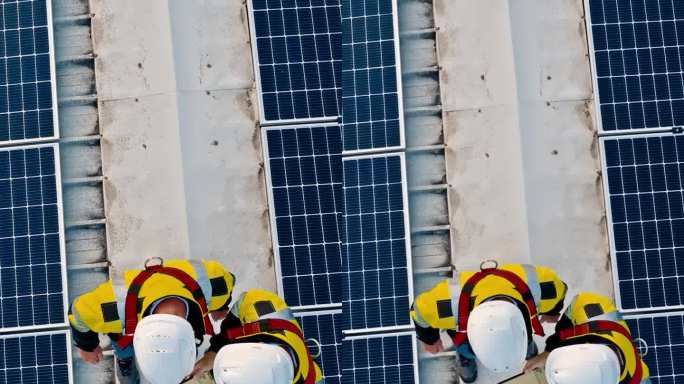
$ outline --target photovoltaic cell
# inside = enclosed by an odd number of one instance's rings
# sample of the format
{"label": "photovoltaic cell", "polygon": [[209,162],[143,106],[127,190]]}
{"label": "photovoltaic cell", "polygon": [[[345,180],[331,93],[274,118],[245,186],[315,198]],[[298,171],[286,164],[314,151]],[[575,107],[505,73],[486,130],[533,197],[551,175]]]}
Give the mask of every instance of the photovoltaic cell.
{"label": "photovoltaic cell", "polygon": [[294,307],[332,304],[341,303],[342,269],[340,242],[339,216],[342,211],[342,184],[341,137],[339,124],[299,126],[265,128],[265,146],[267,153],[267,167],[271,205],[272,226],[275,230],[274,239],[279,271],[281,290],[287,303]]}
{"label": "photovoltaic cell", "polygon": [[625,319],[629,326],[633,337],[643,339],[648,346],[647,351],[640,347],[643,358],[650,371],[650,378],[653,384],[680,384],[684,383],[684,347],[684,316],[680,313],[663,313],[657,314],[632,316]]}
{"label": "photovoltaic cell", "polygon": [[375,335],[347,338],[343,342],[343,367],[342,384],[413,384],[417,382],[417,354],[414,334],[408,333],[402,334],[393,334]]}
{"label": "photovoltaic cell", "polygon": [[50,36],[47,4],[45,0],[3,1],[0,5],[0,143],[22,143],[30,140],[55,138],[57,134],[55,127],[53,94],[54,78],[51,67]]}
{"label": "photovoltaic cell", "polygon": [[[303,330],[306,339],[315,339],[320,346],[320,356],[315,358],[324,375],[326,384],[339,384],[341,381],[341,343],[342,337],[340,320],[341,316],[341,310],[334,313],[315,313],[297,314],[295,315]],[[313,343],[309,345],[312,356],[317,355],[319,351],[317,346]]]}
{"label": "photovoltaic cell", "polygon": [[637,1],[589,0],[590,18],[598,96],[603,130],[608,131],[667,127],[684,124],[684,80],[682,76],[684,69],[684,5],[681,1],[643,0]]}
{"label": "photovoltaic cell", "polygon": [[53,144],[0,150],[0,306],[0,330],[5,331],[22,328],[31,328],[65,324],[65,302],[66,298],[64,258],[62,244],[60,180],[57,167],[58,157],[57,145]]}
{"label": "photovoltaic cell", "polygon": [[394,0],[372,0],[364,1],[342,0],[342,115],[344,151],[370,150],[403,146],[403,134],[400,67],[398,53],[398,40],[396,26],[396,5]]}
{"label": "photovoltaic cell", "polygon": [[262,122],[270,123],[295,120],[336,119],[340,113],[339,101],[341,86],[341,55],[340,0],[251,0],[251,16],[258,86],[260,93]]}
{"label": "photovoltaic cell", "polygon": [[665,308],[675,308],[684,306],[684,196],[682,192],[684,177],[684,136],[676,136],[668,133],[602,139],[606,170],[605,179],[609,211],[609,221],[612,238],[614,273],[619,307],[624,311]]}
{"label": "photovoltaic cell", "polygon": [[345,208],[344,214],[345,234],[343,245],[343,263],[346,274],[343,299],[344,330],[358,330],[399,326],[410,324],[409,313],[409,304],[412,300],[411,270],[409,260],[410,241],[408,235],[408,224],[404,158],[402,154],[348,157],[343,159]]}
{"label": "photovoltaic cell", "polygon": [[56,332],[46,332],[4,336],[0,337],[0,383],[20,383],[24,384],[37,383],[72,383],[70,344],[70,338],[66,330]]}

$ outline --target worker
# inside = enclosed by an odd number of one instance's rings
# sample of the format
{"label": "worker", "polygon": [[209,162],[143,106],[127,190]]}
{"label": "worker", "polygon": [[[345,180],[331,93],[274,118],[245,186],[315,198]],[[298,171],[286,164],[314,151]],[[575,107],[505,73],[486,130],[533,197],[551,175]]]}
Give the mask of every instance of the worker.
{"label": "worker", "polygon": [[129,270],[122,273],[113,272],[110,280],[75,299],[70,307],[69,316],[74,341],[82,358],[88,363],[95,364],[102,360],[102,354],[98,334],[109,334],[116,359],[115,370],[120,384],[136,384],[141,381],[156,384],[178,384],[192,369],[196,360],[196,341],[201,341],[205,334],[213,334],[212,318],[217,321],[223,318],[227,313],[235,280],[234,276],[217,261],[165,260],[159,258],[146,260],[144,270]]}
{"label": "worker", "polygon": [[274,293],[258,289],[254,289],[243,293],[233,305],[227,317],[221,322],[221,332],[211,338],[209,350],[196,364],[191,376],[195,377],[213,369],[214,381],[219,384],[324,384],[323,376],[319,366],[314,362],[301,329],[286,303]]}
{"label": "worker", "polygon": [[463,272],[441,282],[415,299],[411,312],[418,339],[422,341],[425,351],[435,354],[444,350],[439,331],[444,330],[452,339],[459,358],[461,367],[460,376],[465,383],[473,383],[477,378],[476,358],[489,370],[501,373],[520,369],[526,359],[538,353],[532,334],[544,335],[541,322],[553,322],[557,320],[564,305],[567,286],[552,269],[546,267],[517,264],[499,266],[495,261],[482,262],[480,271]]}
{"label": "worker", "polygon": [[636,384],[650,383],[648,368],[642,359],[634,342],[627,324],[621,317],[612,301],[608,298],[594,293],[582,292],[575,297],[556,325],[555,334],[547,338],[545,351],[527,362],[524,370],[529,371],[539,368],[545,368],[545,374],[549,384],[593,383],[598,384]]}

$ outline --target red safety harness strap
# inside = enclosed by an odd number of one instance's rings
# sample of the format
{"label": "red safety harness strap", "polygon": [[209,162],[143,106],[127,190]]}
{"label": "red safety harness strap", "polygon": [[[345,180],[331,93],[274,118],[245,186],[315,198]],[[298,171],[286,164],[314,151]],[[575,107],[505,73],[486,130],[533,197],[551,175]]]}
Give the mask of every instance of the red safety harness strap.
{"label": "red safety harness strap", "polygon": [[[280,319],[268,319],[244,324],[243,326],[231,328],[225,331],[226,338],[230,341],[236,341],[240,339],[249,337],[260,333],[279,332],[289,332],[295,334],[306,345],[303,333],[299,327],[291,321]],[[314,384],[316,379],[316,372],[313,359],[309,350],[306,348],[309,367],[308,371],[303,383],[306,384]]]}
{"label": "red safety harness strap", "polygon": [[117,343],[121,349],[128,347],[133,342],[133,335],[137,326],[138,320],[138,311],[137,304],[140,291],[145,282],[155,273],[161,273],[173,277],[182,283],[191,293],[195,301],[199,304],[202,314],[205,334],[213,335],[213,326],[210,319],[207,303],[201,288],[195,279],[183,270],[172,267],[166,267],[162,265],[155,265],[148,267],[136,276],[129,286],[125,302],[125,328],[123,336],[118,339]]}
{"label": "red safety harness strap", "polygon": [[597,320],[578,325],[572,328],[559,331],[559,338],[561,342],[572,338],[579,337],[598,332],[615,332],[630,340],[634,351],[636,362],[635,372],[634,373],[629,381],[630,384],[637,384],[641,383],[643,375],[642,363],[641,356],[635,344],[633,343],[631,334],[627,328],[620,324],[612,321],[601,320]]}
{"label": "red safety harness strap", "polygon": [[534,298],[528,285],[519,276],[512,272],[496,268],[486,268],[476,273],[467,280],[463,287],[459,297],[458,308],[458,330],[453,339],[454,345],[459,346],[467,342],[467,325],[470,312],[470,302],[472,294],[475,288],[485,277],[493,275],[509,281],[521,295],[530,315],[531,325],[535,334],[540,336],[544,336],[544,331],[540,321],[537,315],[537,310]]}

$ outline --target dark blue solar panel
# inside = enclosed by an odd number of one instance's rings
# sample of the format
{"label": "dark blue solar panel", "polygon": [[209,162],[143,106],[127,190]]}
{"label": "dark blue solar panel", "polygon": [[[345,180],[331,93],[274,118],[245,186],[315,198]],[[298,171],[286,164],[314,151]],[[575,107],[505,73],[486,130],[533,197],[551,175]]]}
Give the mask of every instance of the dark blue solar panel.
{"label": "dark blue solar panel", "polygon": [[393,147],[403,146],[399,63],[395,25],[395,6],[393,0],[382,0],[364,1],[342,0],[342,114],[344,151],[366,150]]}
{"label": "dark blue solar panel", "polygon": [[34,139],[56,137],[52,95],[52,80],[50,50],[50,38],[47,15],[47,5],[45,0],[23,0],[19,1],[3,1],[0,7],[0,56],[0,142],[20,142]]}
{"label": "dark blue solar panel", "polygon": [[346,231],[343,247],[343,264],[347,273],[344,282],[343,309],[345,323],[343,329],[366,329],[410,324],[409,305],[412,295],[409,282],[410,270],[407,260],[408,230],[406,206],[403,153],[365,157],[352,157],[343,159],[345,207],[344,220]]}
{"label": "dark blue solar panel", "polygon": [[62,383],[67,384],[72,382],[68,344],[70,342],[66,331],[7,336],[0,337],[0,383],[7,384]]}
{"label": "dark blue solar panel", "polygon": [[320,353],[315,359],[324,374],[326,384],[339,384],[341,381],[341,343],[342,337],[340,319],[342,315],[339,312],[334,314],[328,313],[310,313],[303,316],[296,315],[297,319],[302,327],[306,339],[315,339],[320,346],[320,352],[315,343],[309,343],[310,351],[314,356]]}
{"label": "dark blue solar panel", "polygon": [[416,347],[413,335],[409,334],[396,335],[387,334],[385,335],[375,335],[351,340],[346,338],[343,342],[343,369],[342,384],[413,384],[417,382],[416,371]]}
{"label": "dark blue solar panel", "polygon": [[[650,371],[650,377],[653,384],[684,384],[684,337],[684,316],[680,314],[661,314],[640,316],[626,319],[633,336],[644,340],[648,346],[646,354],[643,358]],[[640,351],[643,355],[645,351],[640,346]]]}
{"label": "dark blue solar panel", "polygon": [[684,6],[680,1],[662,0],[619,1],[613,0],[590,0],[589,5],[599,101],[603,128],[607,131],[667,127],[684,124],[684,80],[682,76],[684,69]]}
{"label": "dark blue solar panel", "polygon": [[257,62],[263,122],[272,122],[305,119],[336,118],[340,115],[339,100],[341,85],[341,55],[340,0],[252,0],[252,22],[254,34],[256,62]]}
{"label": "dark blue solar panel", "polygon": [[55,169],[57,145],[0,149],[0,302],[2,306],[0,313],[1,330],[46,325],[65,324],[64,311],[65,290],[62,284],[64,273],[61,240],[59,191],[60,185]]}
{"label": "dark blue solar panel", "polygon": [[613,260],[617,274],[614,278],[619,299],[619,306],[624,310],[647,309],[684,306],[684,196],[681,191],[684,178],[684,136],[675,136],[671,134],[653,134],[638,137],[604,139],[603,144],[606,166],[607,194],[609,198],[611,233],[615,252]]}
{"label": "dark blue solar panel", "polygon": [[269,184],[272,200],[272,216],[275,230],[274,239],[279,260],[283,292],[286,302],[294,307],[337,303],[341,302],[342,270],[338,216],[342,211],[341,129],[336,125],[330,125],[269,128],[265,129],[269,176]]}

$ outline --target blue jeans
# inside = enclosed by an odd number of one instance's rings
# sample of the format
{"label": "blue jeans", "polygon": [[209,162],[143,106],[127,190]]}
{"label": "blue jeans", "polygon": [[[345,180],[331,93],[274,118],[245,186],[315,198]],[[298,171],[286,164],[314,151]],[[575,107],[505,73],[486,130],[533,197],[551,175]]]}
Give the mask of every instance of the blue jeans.
{"label": "blue jeans", "polygon": [[132,344],[122,350],[117,343],[112,340],[112,345],[115,357],[115,368],[116,376],[120,384],[140,384],[140,379],[135,362],[135,356],[133,346]]}

